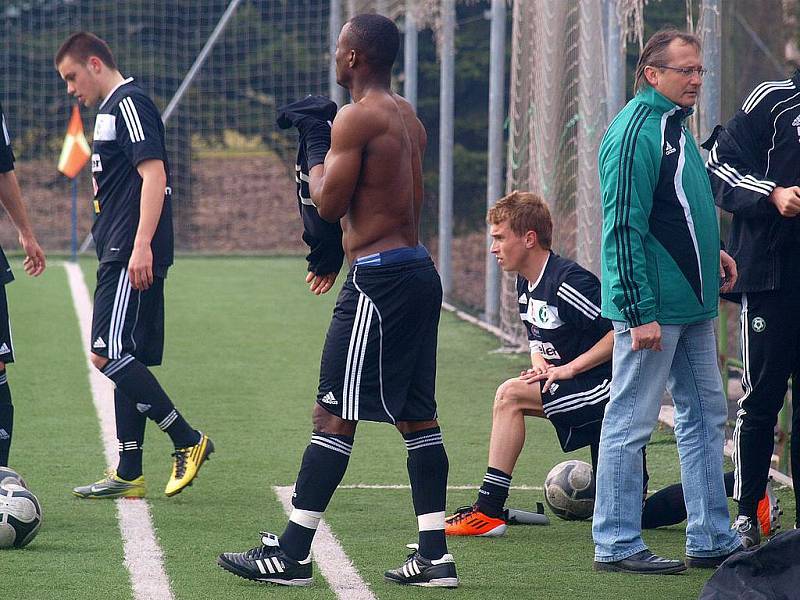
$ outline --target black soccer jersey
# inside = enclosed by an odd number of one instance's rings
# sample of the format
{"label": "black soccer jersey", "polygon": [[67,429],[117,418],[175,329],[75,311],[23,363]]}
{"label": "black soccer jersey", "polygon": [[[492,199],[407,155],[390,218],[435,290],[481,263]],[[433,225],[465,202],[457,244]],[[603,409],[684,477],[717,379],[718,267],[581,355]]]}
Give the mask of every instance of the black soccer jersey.
{"label": "black soccer jersey", "polygon": [[[600,316],[600,283],[594,275],[574,262],[551,252],[538,281],[531,283],[519,274],[516,283],[520,316],[526,328],[532,352],[538,352],[550,363],[556,366],[567,364],[596,344],[612,327],[611,322]],[[584,374],[605,378],[611,378],[611,360],[589,370]]]}
{"label": "black soccer jersey", "polygon": [[[0,173],[6,173],[12,171],[14,167],[15,158],[11,146],[10,136],[2,106],[0,104]],[[0,286],[13,281],[14,277],[7,259],[1,247],[0,249]]]}
{"label": "black soccer jersey", "polygon": [[95,220],[92,230],[98,258],[101,263],[129,261],[139,221],[142,180],[136,168],[144,160],[155,159],[163,161],[167,179],[163,209],[151,243],[154,272],[162,277],[173,260],[173,238],[170,175],[165,143],[165,130],[156,106],[143,90],[129,78],[112,91],[99,107],[94,129],[92,162]]}
{"label": "black soccer jersey", "polygon": [[4,113],[2,109],[2,105],[0,105],[0,118],[2,131],[0,131],[0,173],[8,172],[14,169],[15,158],[11,147],[10,136],[8,130]]}

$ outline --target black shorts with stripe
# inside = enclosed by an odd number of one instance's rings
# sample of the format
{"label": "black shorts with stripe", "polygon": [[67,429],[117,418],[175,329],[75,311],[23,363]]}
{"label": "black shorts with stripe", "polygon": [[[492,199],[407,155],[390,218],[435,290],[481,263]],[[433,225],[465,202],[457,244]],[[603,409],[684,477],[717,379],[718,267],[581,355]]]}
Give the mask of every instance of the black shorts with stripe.
{"label": "black shorts with stripe", "polygon": [[0,363],[9,364],[14,362],[14,352],[12,338],[11,326],[5,285],[0,284]]}
{"label": "black shorts with stripe", "polygon": [[151,287],[143,291],[132,289],[126,263],[101,263],[97,272],[97,286],[95,291],[90,350],[95,354],[111,359],[118,359],[130,354],[145,365],[152,366],[161,364],[163,352],[164,336],[164,279],[156,276]]}
{"label": "black shorts with stripe", "polygon": [[440,278],[427,251],[408,248],[406,256],[424,257],[387,264],[378,264],[371,260],[366,264],[355,264],[351,269],[338,298],[323,350],[317,401],[320,406],[345,420],[386,422],[431,420],[436,418],[435,386],[437,339],[442,293]]}
{"label": "black shorts with stripe", "polygon": [[554,382],[542,396],[542,403],[545,415],[551,422],[555,428],[563,451],[567,452],[599,442],[602,422],[605,409],[610,397],[610,379],[606,378],[587,377],[579,375],[574,378]]}

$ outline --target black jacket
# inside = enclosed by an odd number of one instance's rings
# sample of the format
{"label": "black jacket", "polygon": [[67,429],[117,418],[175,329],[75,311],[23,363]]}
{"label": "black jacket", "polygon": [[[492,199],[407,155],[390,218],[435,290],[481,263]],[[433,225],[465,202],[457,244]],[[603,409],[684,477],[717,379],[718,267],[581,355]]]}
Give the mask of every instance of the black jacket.
{"label": "black jacket", "polygon": [[776,186],[789,187],[800,183],[800,70],[789,80],[765,82],[756,86],[730,121],[719,131],[706,163],[717,206],[733,214],[728,249],[737,264],[739,277],[731,296],[736,300],[742,293],[779,289],[781,284],[781,268],[788,255],[800,251],[800,222],[795,218],[783,218],[767,198]]}
{"label": "black jacket", "polygon": [[277,122],[278,126],[283,129],[294,127],[299,131],[298,151],[295,166],[295,176],[297,188],[298,206],[304,226],[302,238],[309,248],[309,253],[306,257],[308,264],[308,271],[320,276],[339,272],[343,261],[342,230],[339,222],[330,223],[322,219],[311,199],[309,188],[309,172],[312,167],[324,161],[324,157],[330,146],[330,124],[337,111],[336,104],[323,96],[309,96],[301,100],[279,108]]}

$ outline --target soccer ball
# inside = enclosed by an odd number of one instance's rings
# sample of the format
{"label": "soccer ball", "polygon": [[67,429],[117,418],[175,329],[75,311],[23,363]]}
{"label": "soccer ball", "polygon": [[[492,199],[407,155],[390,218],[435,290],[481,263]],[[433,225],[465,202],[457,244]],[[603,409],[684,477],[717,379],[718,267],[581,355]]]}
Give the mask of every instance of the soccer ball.
{"label": "soccer ball", "polygon": [[544,484],[545,500],[550,509],[559,517],[565,520],[583,520],[591,517],[594,509],[595,483],[592,466],[582,461],[576,460],[569,460],[557,464],[548,474]]}
{"label": "soccer ball", "polygon": [[4,467],[0,466],[0,486],[7,484],[14,484],[26,488],[28,487],[26,483],[22,477],[15,471],[9,467]]}
{"label": "soccer ball", "polygon": [[19,485],[11,483],[0,486],[0,548],[22,548],[31,542],[37,534],[41,524],[42,516],[41,508],[38,500],[33,493]]}

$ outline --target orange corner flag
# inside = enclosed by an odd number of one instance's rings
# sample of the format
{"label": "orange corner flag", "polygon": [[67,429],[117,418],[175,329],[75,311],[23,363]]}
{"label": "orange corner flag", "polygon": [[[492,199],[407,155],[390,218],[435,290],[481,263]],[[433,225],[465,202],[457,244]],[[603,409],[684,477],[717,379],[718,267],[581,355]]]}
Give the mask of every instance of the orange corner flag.
{"label": "orange corner flag", "polygon": [[84,134],[82,121],[80,115],[79,108],[74,105],[63,147],[60,156],[58,166],[58,170],[70,178],[75,178],[88,161],[91,155],[91,151]]}

